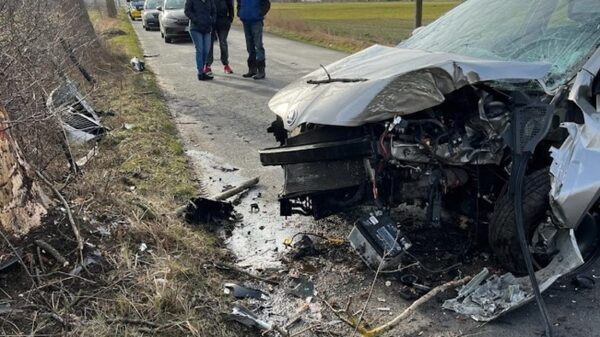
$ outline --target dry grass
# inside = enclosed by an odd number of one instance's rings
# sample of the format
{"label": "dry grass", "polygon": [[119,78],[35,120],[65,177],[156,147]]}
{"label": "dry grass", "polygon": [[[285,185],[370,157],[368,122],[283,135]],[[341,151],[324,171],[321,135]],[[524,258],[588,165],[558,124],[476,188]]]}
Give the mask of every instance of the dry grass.
{"label": "dry grass", "polygon": [[[84,256],[98,250],[102,256],[102,264],[90,266],[75,278],[67,273],[79,260],[62,212],[55,212],[47,225],[32,233],[20,244],[28,250],[25,258],[32,275],[39,275],[30,280],[25,273],[14,273],[7,281],[12,287],[3,290],[23,311],[14,316],[6,315],[4,323],[0,322],[1,333],[13,335],[112,336],[240,336],[239,326],[223,323],[220,313],[228,310],[229,300],[221,292],[223,275],[212,265],[211,261],[228,259],[227,253],[213,234],[198,228],[193,228],[172,215],[174,209],[198,191],[175,126],[152,72],[134,73],[128,65],[130,56],[142,54],[136,35],[123,12],[117,20],[105,18],[99,11],[91,11],[91,17],[98,32],[122,30],[125,34],[108,34],[102,42],[106,50],[93,61],[97,85],[89,91],[89,98],[97,110],[114,112],[113,116],[104,117],[103,122],[113,130],[99,142],[99,155],[83,168],[83,175],[62,182],[61,190],[69,202],[87,243]],[[72,264],[68,269],[62,268],[46,258],[37,258],[31,242],[35,238],[42,238],[58,249]],[[92,234],[100,227],[111,231],[110,237]],[[124,129],[123,124],[132,124],[134,128]],[[142,243],[148,247],[146,251],[139,250]]]}

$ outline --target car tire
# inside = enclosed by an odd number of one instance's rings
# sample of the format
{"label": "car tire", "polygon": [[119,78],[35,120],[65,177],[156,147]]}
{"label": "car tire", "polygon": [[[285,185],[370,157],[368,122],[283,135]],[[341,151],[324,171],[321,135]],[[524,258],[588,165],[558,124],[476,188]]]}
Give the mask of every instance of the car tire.
{"label": "car tire", "polygon": [[164,39],[165,43],[170,44],[173,42],[173,38],[169,36],[166,36],[165,34]]}
{"label": "car tire", "polygon": [[[508,192],[509,188],[505,187],[498,199],[490,222],[489,233],[489,244],[495,256],[503,267],[517,275],[525,275],[527,272],[517,235],[513,202]],[[530,241],[537,226],[546,220],[549,207],[549,194],[551,186],[549,173],[546,168],[529,174],[525,179],[523,193],[524,223],[527,239]],[[584,272],[600,257],[600,218],[598,206],[585,216],[583,221],[574,232],[584,259],[584,264],[569,273],[572,275]]]}
{"label": "car tire", "polygon": [[[503,267],[512,272],[519,275],[523,275],[527,273],[517,234],[515,219],[515,211],[512,199],[509,194],[506,185],[497,200],[490,223],[488,237],[490,247],[499,262]],[[524,222],[525,230],[530,240],[537,225],[546,219],[546,212],[549,208],[550,175],[547,169],[543,169],[532,173],[525,177],[524,181],[523,196]]]}

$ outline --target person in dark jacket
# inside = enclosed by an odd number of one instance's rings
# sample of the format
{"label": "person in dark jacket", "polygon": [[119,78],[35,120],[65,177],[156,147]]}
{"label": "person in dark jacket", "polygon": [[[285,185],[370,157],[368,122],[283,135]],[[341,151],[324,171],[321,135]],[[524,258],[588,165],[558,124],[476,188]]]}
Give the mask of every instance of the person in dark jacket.
{"label": "person in dark jacket", "polygon": [[237,14],[243,24],[247,49],[249,55],[248,60],[248,65],[249,71],[242,76],[247,78],[252,77],[257,80],[265,78],[265,51],[263,45],[263,34],[264,16],[268,13],[271,4],[269,0],[237,0]]}
{"label": "person in dark jacket", "polygon": [[217,14],[216,15],[216,23],[213,28],[212,33],[212,40],[207,62],[205,69],[205,73],[212,74],[211,66],[214,60],[214,44],[217,39],[219,41],[220,53],[220,58],[224,68],[224,72],[228,74],[234,73],[229,64],[228,56],[229,58],[227,39],[234,16],[234,9],[233,0],[214,0],[215,2]]}
{"label": "person in dark jacket", "polygon": [[185,7],[185,14],[190,20],[190,32],[196,51],[196,64],[198,72],[198,80],[213,80],[212,76],[205,73],[204,70],[206,64],[208,53],[210,49],[212,28],[216,22],[216,9],[214,0],[186,0]]}

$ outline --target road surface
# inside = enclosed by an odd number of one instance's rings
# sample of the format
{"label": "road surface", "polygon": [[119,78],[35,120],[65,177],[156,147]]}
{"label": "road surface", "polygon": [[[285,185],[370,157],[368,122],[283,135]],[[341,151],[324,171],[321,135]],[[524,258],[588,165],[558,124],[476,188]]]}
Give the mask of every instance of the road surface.
{"label": "road surface", "polygon": [[[216,80],[209,82],[197,82],[194,61],[194,47],[188,40],[166,45],[158,32],[145,32],[138,21],[135,26],[145,52],[147,65],[156,73],[172,113],[175,117],[189,155],[207,194],[220,192],[226,185],[233,185],[247,178],[261,176],[261,185],[241,199],[237,209],[244,217],[227,240],[228,245],[238,258],[240,265],[258,269],[281,268],[282,240],[297,232],[327,226],[345,236],[352,226],[337,220],[316,223],[305,218],[296,217],[285,219],[279,218],[276,199],[282,180],[281,170],[277,168],[265,168],[260,165],[257,150],[277,145],[272,136],[265,131],[275,116],[268,110],[267,103],[271,96],[291,81],[317,68],[342,58],[345,54],[268,35],[264,39],[267,56],[267,79],[263,81],[242,78],[240,74],[246,71],[246,55],[243,34],[238,28],[233,28],[229,38],[231,64],[236,74],[224,75],[219,61],[212,65]],[[440,310],[440,302],[432,301],[389,336],[540,336],[542,330],[536,307],[531,304],[493,322],[482,326],[466,318]],[[576,290],[567,280],[552,287],[545,295],[555,327],[555,336],[583,337],[600,336],[600,326],[598,301],[600,296],[599,290]],[[317,272],[313,277],[321,294],[335,298],[344,304],[348,297],[363,294],[373,279],[373,273],[361,266],[359,259],[347,251],[346,259],[354,259],[355,267],[341,267],[339,263],[315,261]],[[387,316],[377,313],[377,307],[390,307],[393,312],[402,310],[408,303],[400,298],[393,287],[386,287],[383,279],[377,281],[373,296],[386,299],[386,303],[372,303],[368,308],[378,322],[384,322]],[[273,305],[272,313],[287,314],[296,307],[285,298],[285,292],[279,292],[281,296]],[[249,210],[252,203],[256,203],[261,210],[253,213]],[[218,47],[214,59],[219,60]]]}

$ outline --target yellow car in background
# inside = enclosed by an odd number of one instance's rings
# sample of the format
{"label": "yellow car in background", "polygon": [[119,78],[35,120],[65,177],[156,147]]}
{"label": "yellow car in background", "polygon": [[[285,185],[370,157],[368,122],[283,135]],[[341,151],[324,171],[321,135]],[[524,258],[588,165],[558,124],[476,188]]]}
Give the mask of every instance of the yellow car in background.
{"label": "yellow car in background", "polygon": [[145,1],[143,0],[133,0],[128,2],[127,9],[127,13],[129,16],[131,20],[141,19],[142,17],[142,13]]}

